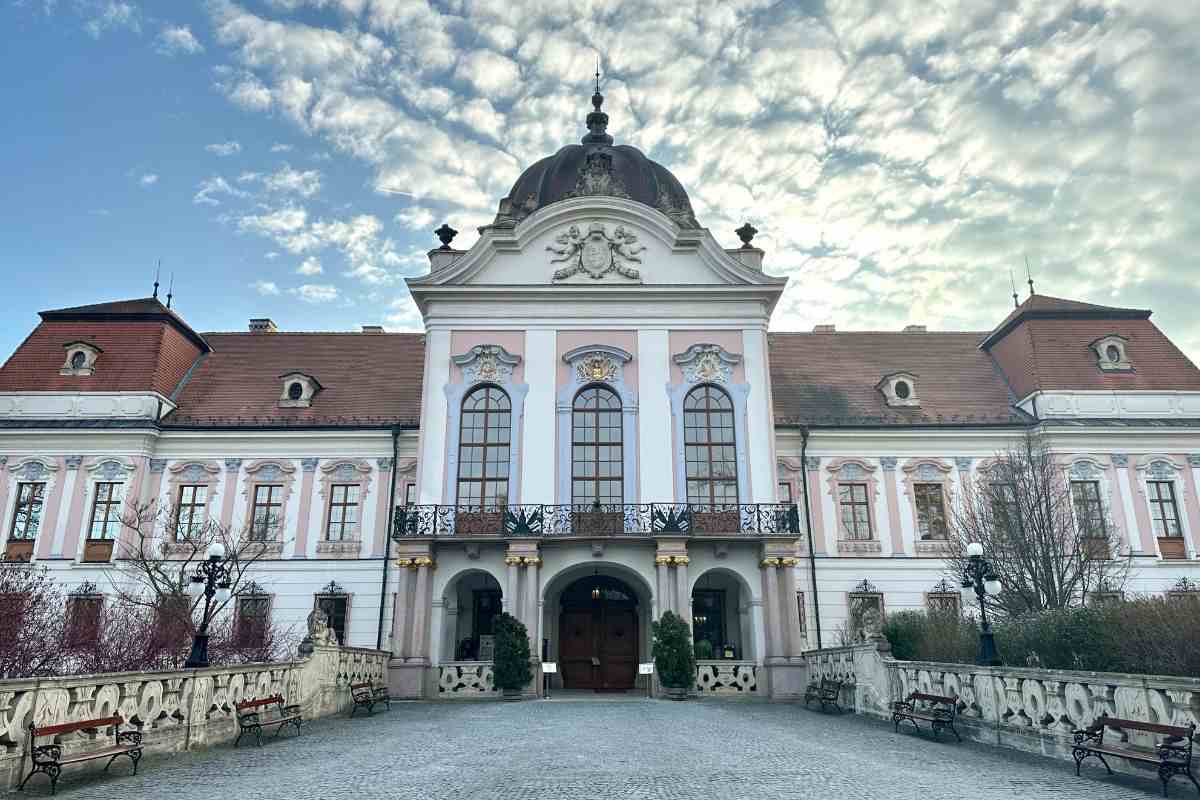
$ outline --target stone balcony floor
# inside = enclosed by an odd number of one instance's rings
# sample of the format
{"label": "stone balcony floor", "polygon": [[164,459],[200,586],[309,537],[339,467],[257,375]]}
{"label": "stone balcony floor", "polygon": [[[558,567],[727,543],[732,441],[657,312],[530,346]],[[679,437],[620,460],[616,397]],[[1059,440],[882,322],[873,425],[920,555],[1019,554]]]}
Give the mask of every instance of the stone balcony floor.
{"label": "stone balcony floor", "polygon": [[[299,737],[270,740],[260,749],[254,745],[146,758],[137,777],[129,777],[127,764],[114,764],[112,776],[95,776],[68,769],[59,785],[59,797],[140,800],[282,799],[473,798],[503,800],[609,800],[613,798],[735,800],[743,798],[875,798],[895,800],[1034,798],[1130,800],[1160,796],[1156,778],[1105,777],[1102,768],[1085,768],[1084,777],[1075,778],[1073,764],[971,743],[938,742],[904,731],[896,735],[888,723],[846,715],[825,715],[798,705],[712,700],[677,702],[629,697],[600,703],[581,699],[510,703],[488,702],[394,703],[390,711],[311,722]],[[1194,787],[1177,777],[1170,786],[1172,798],[1195,797]],[[48,782],[36,777],[24,791],[29,797],[49,796]]]}

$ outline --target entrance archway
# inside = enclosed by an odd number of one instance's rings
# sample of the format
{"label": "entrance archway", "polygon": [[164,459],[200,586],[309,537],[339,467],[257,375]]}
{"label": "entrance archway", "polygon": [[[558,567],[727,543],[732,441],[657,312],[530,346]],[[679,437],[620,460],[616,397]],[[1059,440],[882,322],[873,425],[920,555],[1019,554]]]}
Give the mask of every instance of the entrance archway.
{"label": "entrance archway", "polygon": [[598,574],[574,580],[561,593],[561,611],[559,623],[558,659],[564,688],[603,691],[620,691],[634,688],[637,679],[639,648],[639,619],[638,596],[626,583],[614,577]]}

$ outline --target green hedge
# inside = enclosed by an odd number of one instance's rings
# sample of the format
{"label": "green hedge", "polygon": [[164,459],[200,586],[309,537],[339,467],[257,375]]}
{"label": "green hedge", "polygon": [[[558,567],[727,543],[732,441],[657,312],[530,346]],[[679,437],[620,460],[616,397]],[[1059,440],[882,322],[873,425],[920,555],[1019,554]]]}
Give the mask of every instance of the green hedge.
{"label": "green hedge", "polygon": [[[1192,676],[1200,674],[1200,602],[1145,598],[1086,607],[1040,612],[1006,619],[994,625],[996,643],[1002,659],[1010,666],[1040,666],[1044,668]],[[905,610],[889,615],[882,629],[897,659],[973,663],[977,652],[978,628],[975,619]]]}

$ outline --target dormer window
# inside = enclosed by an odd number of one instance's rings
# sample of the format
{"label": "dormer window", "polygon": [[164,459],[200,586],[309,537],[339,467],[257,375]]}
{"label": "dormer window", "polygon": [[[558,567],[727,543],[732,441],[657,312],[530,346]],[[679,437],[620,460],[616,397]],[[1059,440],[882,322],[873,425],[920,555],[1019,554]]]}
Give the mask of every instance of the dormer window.
{"label": "dormer window", "polygon": [[314,377],[301,373],[290,373],[280,376],[283,383],[279,404],[280,408],[306,408],[312,406],[312,398],[322,387]]}
{"label": "dormer window", "polygon": [[916,387],[916,376],[910,373],[900,372],[887,375],[875,386],[884,396],[886,403],[889,407],[915,407],[920,405]]}
{"label": "dormer window", "polygon": [[1128,357],[1127,348],[1127,340],[1121,336],[1113,334],[1094,341],[1090,346],[1097,357],[1099,369],[1108,372],[1119,371],[1133,371],[1133,366]]}
{"label": "dormer window", "polygon": [[95,372],[95,364],[99,355],[103,352],[101,348],[87,342],[77,341],[65,344],[66,356],[63,365],[59,371],[59,375],[70,376],[92,376]]}

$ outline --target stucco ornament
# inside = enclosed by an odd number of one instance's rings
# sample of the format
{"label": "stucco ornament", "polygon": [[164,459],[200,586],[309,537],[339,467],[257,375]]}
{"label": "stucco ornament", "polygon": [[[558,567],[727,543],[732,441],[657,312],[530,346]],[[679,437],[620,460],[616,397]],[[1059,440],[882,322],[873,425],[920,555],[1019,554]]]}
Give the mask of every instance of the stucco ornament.
{"label": "stucco ornament", "polygon": [[617,373],[618,365],[612,358],[601,354],[596,354],[585,358],[576,363],[576,367],[579,378],[583,381],[612,381]]}
{"label": "stucco ornament", "polygon": [[685,353],[672,357],[682,370],[686,380],[690,383],[712,382],[731,383],[733,366],[741,360],[740,356],[729,353],[719,346],[712,344],[691,345]]}
{"label": "stucco ornament", "polygon": [[476,345],[464,354],[459,356],[455,356],[451,359],[462,369],[464,379],[469,383],[482,382],[504,382],[511,379],[514,367],[520,363],[520,358],[509,353],[500,345]]}
{"label": "stucco ornament", "polygon": [[612,272],[634,280],[640,279],[639,271],[630,267],[627,263],[642,263],[638,254],[645,250],[645,246],[639,244],[637,235],[618,224],[610,237],[605,224],[594,222],[589,225],[586,234],[581,233],[579,225],[573,225],[555,238],[555,243],[547,246],[547,250],[556,254],[551,263],[567,262],[569,265],[554,272],[554,280],[562,280],[582,272],[594,279],[600,279]]}

